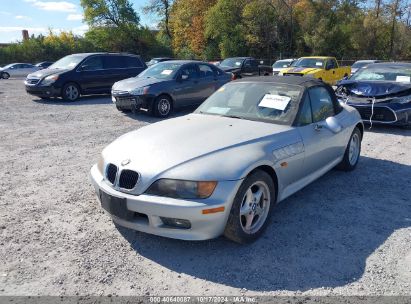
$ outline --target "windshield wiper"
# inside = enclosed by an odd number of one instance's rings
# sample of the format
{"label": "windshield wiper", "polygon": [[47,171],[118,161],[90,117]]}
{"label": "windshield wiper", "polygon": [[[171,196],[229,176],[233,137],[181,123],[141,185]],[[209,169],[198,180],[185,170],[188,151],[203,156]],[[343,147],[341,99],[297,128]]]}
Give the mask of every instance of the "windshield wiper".
{"label": "windshield wiper", "polygon": [[221,116],[230,118],[241,119],[245,119],[243,117],[235,115],[221,115]]}

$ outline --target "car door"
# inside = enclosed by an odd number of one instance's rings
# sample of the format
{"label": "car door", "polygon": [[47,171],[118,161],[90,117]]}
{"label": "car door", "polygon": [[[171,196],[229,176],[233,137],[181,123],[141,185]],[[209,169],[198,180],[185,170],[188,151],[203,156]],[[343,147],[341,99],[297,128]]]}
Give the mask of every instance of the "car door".
{"label": "car door", "polygon": [[14,77],[18,76],[22,76],[22,68],[23,64],[15,64],[8,68],[8,70],[6,71],[10,76]]}
{"label": "car door", "polygon": [[106,82],[106,86],[107,88],[111,88],[114,83],[123,79],[131,77],[127,72],[128,70],[126,63],[125,57],[120,55],[107,55],[103,57],[104,61],[104,67],[106,76],[107,76],[105,80]]}
{"label": "car door", "polygon": [[257,60],[251,59],[246,59],[244,63],[243,69],[243,73],[241,73],[245,76],[255,76],[259,74],[258,71],[258,64]]}
{"label": "car door", "polygon": [[110,75],[106,75],[103,64],[103,56],[97,55],[88,58],[83,62],[77,70],[79,77],[78,81],[81,86],[83,92],[88,93],[101,93],[107,91],[108,83],[108,79],[110,79]]}
{"label": "car door", "polygon": [[174,101],[174,107],[182,107],[191,105],[197,102],[199,98],[198,85],[198,70],[196,64],[186,64],[181,67],[177,74],[177,79],[175,85],[173,89]]}
{"label": "car door", "polygon": [[219,86],[218,81],[218,77],[212,67],[206,64],[198,64],[198,78],[197,91],[198,95],[193,102],[197,104],[201,103],[217,90]]}
{"label": "car door", "polygon": [[333,162],[341,156],[341,141],[339,137],[343,136],[342,132],[335,134],[324,126],[326,118],[337,115],[334,102],[331,94],[325,86],[316,86],[308,89],[303,98],[303,104],[299,116],[298,129],[303,140],[305,150],[304,169],[304,174],[309,175],[325,167]]}
{"label": "car door", "polygon": [[337,70],[338,65],[335,59],[331,58],[333,59],[328,59],[326,64],[327,78],[325,81],[329,83],[334,85],[339,78],[338,75],[338,68]]}
{"label": "car door", "polygon": [[29,64],[24,64],[24,75],[22,76],[26,76],[31,73],[35,72],[39,69],[33,65]]}

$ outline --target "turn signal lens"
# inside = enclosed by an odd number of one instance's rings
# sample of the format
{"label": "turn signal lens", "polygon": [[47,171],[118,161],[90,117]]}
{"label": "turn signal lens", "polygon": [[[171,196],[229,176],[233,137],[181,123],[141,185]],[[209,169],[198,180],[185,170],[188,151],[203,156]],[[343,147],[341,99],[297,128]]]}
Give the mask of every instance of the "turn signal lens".
{"label": "turn signal lens", "polygon": [[207,209],[202,210],[202,214],[209,214],[221,212],[224,212],[225,208],[224,206],[215,208]]}
{"label": "turn signal lens", "polygon": [[215,181],[199,181],[201,182],[197,182],[197,193],[200,198],[205,198],[211,196],[217,184],[217,182]]}

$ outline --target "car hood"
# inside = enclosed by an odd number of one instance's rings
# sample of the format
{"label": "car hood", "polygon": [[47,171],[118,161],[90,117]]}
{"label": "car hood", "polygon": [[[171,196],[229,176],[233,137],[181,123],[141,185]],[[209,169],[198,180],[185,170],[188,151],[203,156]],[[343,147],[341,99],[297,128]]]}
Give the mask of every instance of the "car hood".
{"label": "car hood", "polygon": [[283,71],[285,73],[296,73],[309,74],[317,72],[323,70],[319,68],[315,68],[297,67],[290,67],[292,68],[288,68]]}
{"label": "car hood", "polygon": [[42,69],[28,75],[27,78],[32,78],[41,79],[48,76],[56,74],[61,74],[68,71],[68,69]]}
{"label": "car hood", "polygon": [[131,160],[127,167],[137,171],[141,174],[142,183],[147,185],[159,178],[172,178],[192,180],[234,180],[242,178],[243,170],[270,155],[270,161],[273,162],[272,150],[297,142],[289,132],[294,132],[294,128],[287,126],[218,116],[197,114],[188,115],[155,123],[124,135],[117,139],[102,152],[106,163],[114,163],[119,167],[124,160]]}
{"label": "car hood", "polygon": [[341,92],[348,96],[369,97],[381,98],[392,97],[407,95],[411,94],[411,83],[406,83],[391,81],[361,81],[351,80],[343,80],[338,83],[337,91]]}
{"label": "car hood", "polygon": [[158,79],[151,77],[134,77],[119,81],[115,83],[114,84],[112,88],[113,90],[124,91],[128,91],[133,90],[137,88],[149,86],[154,84],[163,82],[167,81],[171,81],[168,79]]}

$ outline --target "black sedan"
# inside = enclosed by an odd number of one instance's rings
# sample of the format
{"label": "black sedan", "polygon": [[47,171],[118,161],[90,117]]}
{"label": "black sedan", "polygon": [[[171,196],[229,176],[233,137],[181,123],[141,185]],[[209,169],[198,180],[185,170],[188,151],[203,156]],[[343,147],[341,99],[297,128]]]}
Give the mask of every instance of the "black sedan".
{"label": "black sedan", "polygon": [[362,68],[350,77],[349,79],[340,81],[337,85],[336,93],[340,101],[348,104],[356,108],[365,122],[380,124],[389,124],[407,127],[411,127],[411,63],[406,63],[392,62],[390,63],[377,63],[368,65]]}
{"label": "black sedan", "polygon": [[231,74],[226,73],[217,67],[207,63],[198,61],[182,60],[172,60],[158,63],[150,67],[136,77],[123,80],[115,83],[112,89],[112,100],[116,105],[117,109],[122,111],[129,110],[136,111],[142,109],[146,110],[150,113],[159,117],[167,117],[173,109],[200,104],[213,93],[223,85],[231,80]]}

